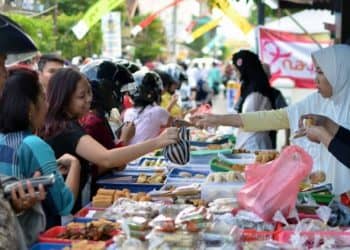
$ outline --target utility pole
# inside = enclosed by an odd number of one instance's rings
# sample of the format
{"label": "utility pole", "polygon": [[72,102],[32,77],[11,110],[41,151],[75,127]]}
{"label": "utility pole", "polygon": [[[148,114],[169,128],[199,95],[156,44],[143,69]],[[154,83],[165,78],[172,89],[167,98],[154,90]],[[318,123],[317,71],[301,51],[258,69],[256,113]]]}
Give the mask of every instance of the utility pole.
{"label": "utility pole", "polygon": [[58,9],[58,0],[54,0],[54,4],[53,19],[53,31],[55,39],[55,43],[54,46],[55,50],[57,49],[57,45],[58,33],[57,23]]}
{"label": "utility pole", "polygon": [[258,24],[260,25],[264,25],[265,23],[265,5],[263,1],[262,0],[258,0],[257,2],[258,12]]}
{"label": "utility pole", "polygon": [[176,37],[177,31],[177,6],[176,4],[173,8],[172,17],[172,35],[173,33],[172,41],[172,45],[171,43],[172,49],[174,63],[176,61],[177,49]]}

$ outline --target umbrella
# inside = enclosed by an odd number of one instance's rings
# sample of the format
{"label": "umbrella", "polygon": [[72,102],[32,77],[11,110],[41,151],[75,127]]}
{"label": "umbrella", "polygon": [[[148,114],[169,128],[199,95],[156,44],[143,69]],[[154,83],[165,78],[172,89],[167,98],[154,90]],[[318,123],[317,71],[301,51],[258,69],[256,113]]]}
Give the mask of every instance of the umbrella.
{"label": "umbrella", "polygon": [[30,37],[25,33],[19,25],[4,15],[0,14],[0,54],[16,54],[36,51],[37,49],[34,43]]}

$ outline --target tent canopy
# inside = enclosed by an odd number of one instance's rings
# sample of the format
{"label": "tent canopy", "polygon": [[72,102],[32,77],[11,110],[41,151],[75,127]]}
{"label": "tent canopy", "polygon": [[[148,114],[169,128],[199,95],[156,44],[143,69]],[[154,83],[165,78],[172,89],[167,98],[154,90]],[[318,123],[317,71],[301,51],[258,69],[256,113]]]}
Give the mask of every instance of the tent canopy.
{"label": "tent canopy", "polygon": [[[306,29],[310,33],[322,33],[329,32],[325,27],[324,23],[335,24],[335,16],[328,10],[303,10],[292,15],[292,17]],[[285,31],[289,32],[298,33],[305,33],[288,15],[277,20],[265,24],[265,27],[275,30]]]}

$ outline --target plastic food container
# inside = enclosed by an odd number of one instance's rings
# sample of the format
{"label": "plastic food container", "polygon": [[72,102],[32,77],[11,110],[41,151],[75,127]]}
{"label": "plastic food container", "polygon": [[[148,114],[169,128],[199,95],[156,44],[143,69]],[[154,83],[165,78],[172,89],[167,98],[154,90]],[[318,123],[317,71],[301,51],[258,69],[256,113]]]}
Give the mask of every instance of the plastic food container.
{"label": "plastic food container", "polygon": [[163,156],[143,156],[138,159],[128,163],[126,169],[123,171],[132,170],[137,170],[146,171],[151,170],[149,171],[160,170],[167,170],[169,163],[168,159],[167,161]]}
{"label": "plastic food container", "polygon": [[[102,216],[105,211],[105,209],[99,208],[84,207],[74,215],[74,217],[73,221],[76,222],[84,223],[89,222],[93,220],[97,220],[102,217]],[[106,219],[108,219],[107,217]]]}
{"label": "plastic food container", "polygon": [[193,146],[204,146],[219,144],[224,144],[228,142],[229,141],[229,137],[227,136],[225,136],[221,138],[220,139],[209,142],[207,141],[190,141],[190,144]]}
{"label": "plastic food container", "polygon": [[199,150],[191,151],[190,158],[190,164],[207,164],[209,165],[212,158],[213,158],[219,153],[227,153],[231,152],[231,149],[227,149],[211,150],[207,150],[203,149],[205,150]]}
{"label": "plastic food container", "polygon": [[175,168],[170,171],[170,172],[167,179],[167,183],[172,182],[176,182],[195,183],[203,183],[210,172],[209,170],[203,170],[191,168]]}
{"label": "plastic food container", "polygon": [[244,185],[244,183],[235,182],[231,183],[203,183],[201,186],[201,199],[206,200],[204,201],[210,202],[218,198],[232,198],[236,197],[236,195],[241,189]]}
{"label": "plastic food container", "polygon": [[254,229],[244,229],[241,238],[241,240],[245,242],[252,241],[262,241],[271,240],[275,238],[276,236],[276,232],[274,231],[258,231]]}
{"label": "plastic food container", "polygon": [[[301,235],[307,237],[307,242],[311,244],[313,243],[315,238],[320,238],[318,237],[325,238],[330,239],[330,238],[335,240],[338,247],[346,246],[350,246],[350,232],[336,231],[311,231],[309,232],[301,232]],[[294,231],[288,230],[282,230],[276,233],[276,240],[280,242],[287,243],[289,243],[291,238],[294,233]]]}
{"label": "plastic food container", "polygon": [[66,247],[70,246],[69,244],[65,244],[51,243],[36,243],[29,249],[32,250],[61,250],[65,248]]}
{"label": "plastic food container", "polygon": [[125,188],[131,190],[129,191],[134,193],[139,192],[148,192],[154,190],[158,190],[163,186],[166,181],[165,177],[164,183],[156,183],[152,184],[142,183],[136,183],[137,179],[140,174],[144,174],[150,176],[154,173],[148,172],[135,172],[134,174],[126,175],[108,175],[101,178],[97,181],[97,185],[100,187],[108,189],[119,189],[121,190]]}

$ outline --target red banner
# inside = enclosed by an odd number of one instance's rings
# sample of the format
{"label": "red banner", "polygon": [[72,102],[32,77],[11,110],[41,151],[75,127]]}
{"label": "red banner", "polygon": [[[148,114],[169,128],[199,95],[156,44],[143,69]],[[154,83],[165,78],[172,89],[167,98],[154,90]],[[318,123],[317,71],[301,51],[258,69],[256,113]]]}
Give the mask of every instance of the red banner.
{"label": "red banner", "polygon": [[[311,54],[313,52],[319,50],[319,46],[308,36],[304,34],[299,34],[279,31],[263,28],[259,28],[259,56],[262,61],[270,66],[271,74],[271,81],[272,81],[278,78],[291,78],[295,83],[295,87],[306,88],[315,88],[315,84],[314,80],[315,74],[315,68],[312,61]],[[322,47],[326,47],[330,45],[330,40],[320,42]]]}

